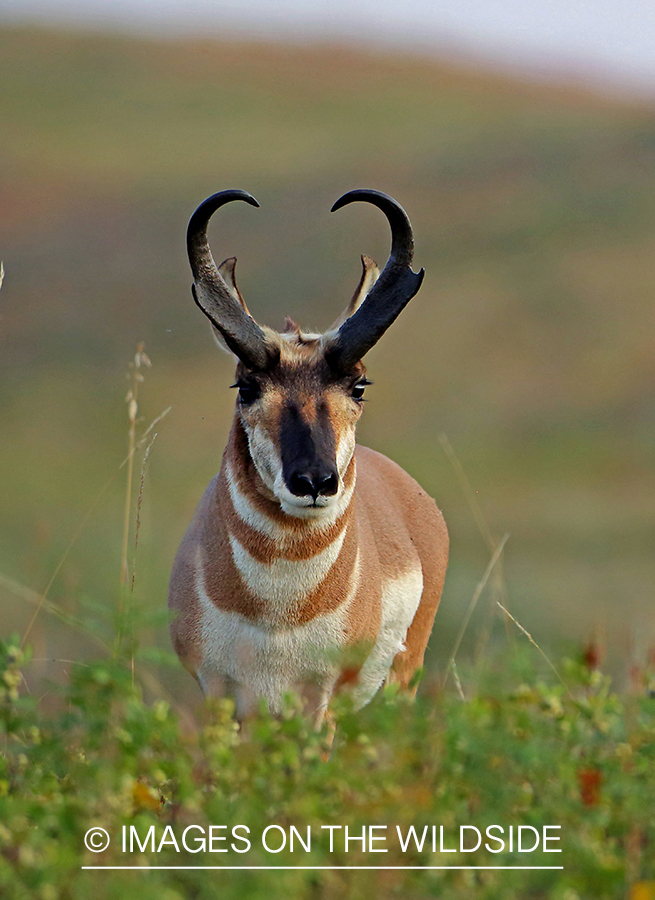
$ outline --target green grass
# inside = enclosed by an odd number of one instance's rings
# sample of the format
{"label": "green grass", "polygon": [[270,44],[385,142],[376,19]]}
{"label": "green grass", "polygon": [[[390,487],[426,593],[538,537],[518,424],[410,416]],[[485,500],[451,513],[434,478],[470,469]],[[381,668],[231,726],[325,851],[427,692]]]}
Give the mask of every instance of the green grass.
{"label": "green grass", "polygon": [[[655,829],[652,812],[655,795],[655,697],[644,694],[644,681],[635,694],[619,698],[609,690],[608,678],[582,664],[565,660],[561,665],[566,688],[543,669],[535,652],[508,651],[482,675],[463,671],[467,700],[426,683],[416,703],[388,688],[356,715],[344,697],[336,705],[337,735],[329,760],[325,760],[326,734],[313,732],[290,703],[279,721],[261,713],[245,738],[237,734],[229,700],[210,704],[197,725],[162,701],[144,702],[139,684],[132,685],[129,662],[118,658],[72,666],[69,683],[53,687],[55,701],[50,712],[22,689],[22,673],[31,667],[15,639],[2,644],[0,707],[4,749],[0,757],[0,889],[7,900],[29,897],[57,900],[130,896],[174,898],[296,896],[300,898],[417,897],[466,898],[595,898],[652,897],[655,883]],[[562,866],[561,870],[365,871],[83,871],[82,865],[119,866]],[[444,828],[443,847],[457,848],[461,825],[475,825],[485,836],[489,825],[502,825],[506,843],[502,852],[440,852],[440,825]],[[210,826],[248,827],[249,851],[236,840],[215,844],[229,852],[187,852],[181,838],[186,827],[192,850]],[[525,837],[550,825],[562,853],[508,851],[509,826],[524,826]],[[261,834],[269,824],[311,835],[311,851],[266,852]],[[121,829],[133,826],[142,845],[152,825],[156,850],[121,852]],[[374,825],[385,855],[362,850],[360,841],[344,845],[345,825],[353,836]],[[109,849],[96,855],[84,849],[84,833],[100,825],[113,838]],[[420,836],[428,825],[427,845],[401,851],[396,828],[405,837],[412,824]],[[331,853],[326,826],[341,825]],[[281,831],[269,832],[269,848],[279,847]],[[437,833],[436,853],[432,850],[432,825]],[[465,830],[467,848],[476,834]]]}

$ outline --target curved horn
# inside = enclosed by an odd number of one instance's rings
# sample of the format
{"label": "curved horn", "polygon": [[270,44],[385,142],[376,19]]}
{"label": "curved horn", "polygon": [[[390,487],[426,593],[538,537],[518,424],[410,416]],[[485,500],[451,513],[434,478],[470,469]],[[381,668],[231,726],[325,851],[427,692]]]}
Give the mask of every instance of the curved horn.
{"label": "curved horn", "polygon": [[345,321],[329,344],[325,355],[332,367],[343,369],[349,369],[370,350],[420,288],[424,274],[423,268],[417,274],[411,270],[414,245],[411,224],[405,211],[394,199],[383,193],[373,190],[353,190],[342,196],[331,209],[335,211],[354,201],[366,201],[378,207],[387,217],[392,231],[392,243],[390,255],[384,269],[360,307]]}
{"label": "curved horn", "polygon": [[247,367],[255,369],[265,369],[271,364],[273,352],[262,329],[235,298],[217,267],[208,244],[207,227],[212,214],[226,203],[235,200],[242,200],[258,208],[258,201],[248,193],[240,190],[226,190],[212,195],[199,206],[190,219],[187,231],[187,249],[194,280],[192,291],[195,302],[221,334],[230,350],[238,356]]}

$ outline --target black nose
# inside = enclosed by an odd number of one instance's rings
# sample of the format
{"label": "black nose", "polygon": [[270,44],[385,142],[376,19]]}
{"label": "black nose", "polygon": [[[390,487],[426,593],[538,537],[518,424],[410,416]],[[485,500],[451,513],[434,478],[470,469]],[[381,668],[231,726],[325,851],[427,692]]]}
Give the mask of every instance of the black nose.
{"label": "black nose", "polygon": [[338,476],[335,470],[326,467],[316,471],[299,471],[293,472],[288,482],[291,493],[297,496],[311,496],[315,501],[320,495],[327,496],[332,496],[337,493],[338,483]]}

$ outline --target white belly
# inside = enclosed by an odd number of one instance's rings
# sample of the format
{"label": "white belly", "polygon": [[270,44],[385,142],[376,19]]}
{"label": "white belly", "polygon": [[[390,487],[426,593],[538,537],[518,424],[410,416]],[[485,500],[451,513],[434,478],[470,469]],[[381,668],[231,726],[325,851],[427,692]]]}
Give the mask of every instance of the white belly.
{"label": "white belly", "polygon": [[196,590],[202,610],[201,623],[202,662],[198,669],[198,676],[204,688],[216,681],[216,676],[225,677],[247,688],[257,697],[264,697],[272,712],[279,712],[284,694],[300,687],[304,682],[313,681],[328,685],[338,674],[341,651],[346,643],[346,620],[351,597],[334,610],[293,628],[273,628],[265,624],[253,623],[236,612],[219,610],[207,594],[202,576],[198,574],[196,580]]}
{"label": "white belly", "polygon": [[[197,673],[205,693],[211,693],[210,686],[224,677],[243,686],[256,697],[264,698],[272,712],[279,712],[285,693],[298,689],[307,682],[317,682],[329,690],[339,673],[342,651],[347,643],[347,623],[349,608],[355,597],[359,578],[354,578],[349,597],[335,609],[294,628],[272,627],[265,623],[254,623],[237,613],[219,609],[207,594],[201,564],[197,570],[195,587],[201,610],[200,630],[201,644],[201,661]],[[386,678],[395,656],[404,649],[404,641],[419,604],[423,586],[422,571],[418,568],[385,583],[382,593],[381,627],[376,642],[360,671],[353,693],[356,709],[370,701]],[[241,713],[237,692],[237,713]],[[275,599],[280,603],[281,597],[278,593]]]}

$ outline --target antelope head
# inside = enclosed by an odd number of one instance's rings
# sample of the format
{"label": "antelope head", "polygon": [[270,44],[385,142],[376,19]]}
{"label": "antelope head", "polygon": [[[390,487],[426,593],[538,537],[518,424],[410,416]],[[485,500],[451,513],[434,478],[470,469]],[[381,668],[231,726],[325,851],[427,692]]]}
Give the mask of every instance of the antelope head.
{"label": "antelope head", "polygon": [[187,246],[194,282],[192,289],[195,302],[210,320],[216,332],[238,359],[234,388],[238,388],[237,415],[244,430],[259,489],[266,496],[280,505],[285,514],[299,518],[326,518],[341,509],[354,484],[353,456],[355,447],[355,427],[362,411],[364,389],[368,383],[362,360],[419,289],[425,272],[412,272],[413,238],[410,222],[401,206],[385,194],[371,190],[354,190],[341,197],[332,208],[332,212],[356,200],[370,202],[385,213],[392,231],[392,244],[389,258],[381,274],[372,259],[362,256],[362,276],[355,293],[341,317],[324,334],[307,334],[289,318],[282,333],[258,324],[250,314],[235,281],[235,257],[216,266],[207,241],[207,225],[213,213],[226,203],[237,199],[259,207],[257,201],[245,191],[231,190],[217,193],[200,205],[190,220],[187,233]]}

